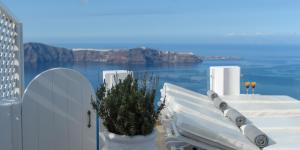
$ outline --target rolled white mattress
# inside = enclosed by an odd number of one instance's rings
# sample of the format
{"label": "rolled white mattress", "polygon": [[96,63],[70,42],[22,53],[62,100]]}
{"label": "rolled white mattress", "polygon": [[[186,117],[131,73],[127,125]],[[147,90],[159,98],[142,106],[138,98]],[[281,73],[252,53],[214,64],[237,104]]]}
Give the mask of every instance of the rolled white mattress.
{"label": "rolled white mattress", "polygon": [[207,95],[210,100],[213,100],[218,97],[218,94],[213,91],[209,90],[208,92],[207,90]]}
{"label": "rolled white mattress", "polygon": [[249,140],[260,148],[263,148],[268,146],[269,144],[269,139],[267,135],[255,126],[251,124],[246,124],[248,125],[243,125],[241,128],[241,129],[243,133]]}
{"label": "rolled white mattress", "polygon": [[228,108],[230,109],[226,109],[224,112],[224,116],[228,118],[233,122],[239,127],[241,127],[241,126],[246,124],[247,122],[247,121],[246,117],[241,114],[241,113],[236,110],[232,108]]}
{"label": "rolled white mattress", "polygon": [[215,107],[223,112],[228,108],[228,104],[224,101],[222,100],[218,97],[213,99],[213,103]]}

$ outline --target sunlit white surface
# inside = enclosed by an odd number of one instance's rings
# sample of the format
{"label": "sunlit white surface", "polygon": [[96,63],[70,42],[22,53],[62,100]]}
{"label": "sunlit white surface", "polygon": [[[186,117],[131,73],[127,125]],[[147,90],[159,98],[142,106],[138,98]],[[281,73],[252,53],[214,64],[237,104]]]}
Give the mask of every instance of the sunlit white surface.
{"label": "sunlit white surface", "polygon": [[178,134],[176,138],[180,139],[191,144],[187,139],[193,140],[198,147],[202,148],[206,148],[202,146],[205,145],[209,147],[209,149],[232,149],[249,150],[253,150],[258,149],[255,145],[250,142],[240,131],[238,127],[228,119],[224,117],[223,113],[214,106],[207,96],[206,96],[165,82],[163,91],[165,91],[166,99],[166,110],[164,110],[163,115],[168,115],[173,117],[174,121],[169,122],[169,124],[176,124],[171,130],[177,130]]}
{"label": "sunlit white surface", "polygon": [[251,95],[230,96],[225,96],[221,98],[231,106],[237,109],[248,118],[248,120],[254,124],[258,127],[271,138],[274,144],[269,146],[263,149],[270,150],[298,150],[300,146],[298,139],[300,139],[300,101],[297,100],[288,96],[264,95]]}
{"label": "sunlit white surface", "polygon": [[21,100],[23,89],[23,52],[22,43],[23,45],[22,36],[22,25],[0,1],[0,149],[7,150],[22,150],[21,127]]}
{"label": "sunlit white surface", "polygon": [[107,70],[103,71],[103,82],[104,80],[106,84],[106,88],[109,89],[110,89],[120,81],[118,80],[124,80],[129,74],[133,74],[132,73],[131,71],[123,70]]}
{"label": "sunlit white surface", "polygon": [[[172,84],[166,83],[161,91],[166,98],[166,109],[163,110],[162,118],[162,122],[166,128],[167,134],[167,143],[168,147],[185,145],[181,143],[188,143],[188,145],[192,145],[210,149],[216,149],[220,148],[227,149],[251,150],[258,149],[255,145],[250,142],[235,125],[222,115],[220,111],[214,107],[212,103],[207,96],[188,90]],[[261,95],[233,95],[229,96],[221,96],[221,99],[227,102],[230,107],[234,108],[247,117],[249,123],[251,123],[264,132],[270,139],[270,145],[264,148],[266,150],[297,150],[300,146],[298,139],[300,139],[300,102],[297,100],[287,96]]]}
{"label": "sunlit white surface", "polygon": [[[67,69],[52,69],[42,73],[35,78],[33,80],[26,89],[24,94],[22,108],[23,147],[23,150],[96,150],[96,131],[95,124],[96,115],[91,106],[91,99],[95,99],[94,91],[88,80],[79,73],[73,70]],[[89,119],[88,111],[91,111],[90,120],[91,128],[88,127]]]}
{"label": "sunlit white surface", "polygon": [[213,66],[209,68],[210,76],[210,90],[214,91],[215,92],[219,95],[239,95],[240,93],[240,67],[236,66]]}

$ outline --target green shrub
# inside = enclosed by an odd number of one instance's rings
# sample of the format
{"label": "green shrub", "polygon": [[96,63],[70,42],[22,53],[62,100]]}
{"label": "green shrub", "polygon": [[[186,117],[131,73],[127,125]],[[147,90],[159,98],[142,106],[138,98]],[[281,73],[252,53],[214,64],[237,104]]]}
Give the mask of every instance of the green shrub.
{"label": "green shrub", "polygon": [[92,107],[96,110],[97,114],[101,117],[103,125],[109,130],[107,131],[120,135],[134,136],[137,135],[147,135],[152,133],[159,116],[160,112],[165,105],[165,99],[155,110],[155,106],[154,102],[157,89],[158,81],[159,81],[158,77],[150,76],[146,74],[141,79],[137,79],[130,75],[129,75],[122,81],[118,79],[117,74],[115,77],[115,81],[120,81],[110,89],[105,88],[105,82],[98,88],[96,93],[97,99],[96,101],[92,101]]}

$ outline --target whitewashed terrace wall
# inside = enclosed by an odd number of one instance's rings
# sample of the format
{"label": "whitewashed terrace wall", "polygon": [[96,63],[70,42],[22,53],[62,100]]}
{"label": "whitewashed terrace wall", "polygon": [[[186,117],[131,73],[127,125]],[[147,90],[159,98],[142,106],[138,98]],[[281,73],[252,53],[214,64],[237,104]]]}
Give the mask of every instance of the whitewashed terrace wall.
{"label": "whitewashed terrace wall", "polygon": [[0,149],[7,150],[21,150],[22,146],[21,131],[21,99],[23,92],[23,52],[22,29],[22,25],[8,10],[1,2],[0,4],[0,134]]}

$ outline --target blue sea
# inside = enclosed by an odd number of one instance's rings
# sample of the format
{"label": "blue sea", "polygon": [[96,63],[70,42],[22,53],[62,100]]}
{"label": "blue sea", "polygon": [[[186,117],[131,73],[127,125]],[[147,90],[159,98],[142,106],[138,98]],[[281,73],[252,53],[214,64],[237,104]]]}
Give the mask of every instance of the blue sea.
{"label": "blue sea", "polygon": [[[208,56],[237,56],[241,58],[241,60],[227,60],[205,61],[203,63],[192,65],[188,64],[156,66],[134,65],[106,65],[94,63],[66,64],[39,64],[36,66],[25,66],[25,81],[26,85],[38,74],[48,69],[58,67],[65,67],[74,69],[82,73],[85,77],[89,79],[92,84],[95,88],[102,82],[102,70],[122,69],[126,69],[141,73],[145,72],[152,73],[159,76],[160,80],[160,89],[164,82],[174,83],[174,84],[205,94],[208,88],[208,67],[216,65],[237,65],[241,67],[241,83],[246,81],[253,81],[257,82],[257,86],[255,92],[260,94],[283,95],[287,95],[295,98],[300,99],[300,45],[240,45],[234,44],[230,45],[214,44],[146,44],[148,43],[138,44],[134,43],[130,44],[80,44],[58,44],[56,45],[71,48],[131,48],[143,46],[164,50],[182,52],[192,52],[197,55]],[[245,87],[241,84],[241,93],[245,93]]]}

